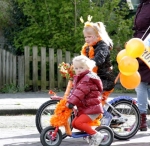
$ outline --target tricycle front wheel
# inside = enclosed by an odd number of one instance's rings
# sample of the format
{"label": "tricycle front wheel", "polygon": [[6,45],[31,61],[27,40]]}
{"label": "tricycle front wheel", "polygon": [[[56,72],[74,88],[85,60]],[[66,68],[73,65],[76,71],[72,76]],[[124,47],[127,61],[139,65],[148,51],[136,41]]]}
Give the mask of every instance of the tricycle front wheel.
{"label": "tricycle front wheel", "polygon": [[[40,133],[41,133],[43,129],[49,126],[50,126],[50,119],[53,114],[54,116],[54,111],[56,108],[57,103],[61,100],[50,100],[42,104],[38,110],[37,111],[35,121],[37,129],[39,132]],[[63,139],[68,136],[66,135],[64,126],[61,126],[60,129],[62,133],[62,137]],[[69,121],[71,130],[72,130],[72,128],[71,123],[74,117],[74,114],[72,114],[68,120]]]}
{"label": "tricycle front wheel", "polygon": [[43,146],[59,146],[61,144],[62,140],[62,134],[61,130],[58,129],[58,130],[55,137],[52,136],[52,135],[54,132],[56,128],[55,128],[51,126],[47,127],[44,129],[43,130],[41,133],[40,138],[40,140]]}

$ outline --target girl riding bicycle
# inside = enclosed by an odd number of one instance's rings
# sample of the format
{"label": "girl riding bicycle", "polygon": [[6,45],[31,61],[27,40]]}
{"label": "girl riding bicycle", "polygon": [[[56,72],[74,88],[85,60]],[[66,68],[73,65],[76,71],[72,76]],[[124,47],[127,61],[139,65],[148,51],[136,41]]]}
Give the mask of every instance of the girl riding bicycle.
{"label": "girl riding bicycle", "polygon": [[82,48],[81,53],[81,54],[86,56],[92,60],[93,60],[96,62],[96,66],[93,71],[97,73],[97,74],[100,78],[103,84],[103,87],[102,100],[105,101],[110,93],[111,93],[115,85],[114,80],[115,82],[115,77],[112,70],[112,65],[110,59],[110,50],[112,49],[113,45],[112,41],[109,36],[107,32],[103,23],[101,22],[95,22],[97,23],[90,22],[92,17],[89,16],[88,21],[84,23],[83,34],[85,39],[85,43]]}

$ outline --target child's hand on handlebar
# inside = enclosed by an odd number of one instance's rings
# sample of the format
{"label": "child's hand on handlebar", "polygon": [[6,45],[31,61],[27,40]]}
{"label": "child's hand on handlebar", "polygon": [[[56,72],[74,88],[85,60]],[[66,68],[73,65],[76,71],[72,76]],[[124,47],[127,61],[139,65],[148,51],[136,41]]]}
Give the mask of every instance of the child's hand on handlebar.
{"label": "child's hand on handlebar", "polygon": [[67,108],[71,109],[75,106],[72,104],[67,102],[66,107],[69,107]]}

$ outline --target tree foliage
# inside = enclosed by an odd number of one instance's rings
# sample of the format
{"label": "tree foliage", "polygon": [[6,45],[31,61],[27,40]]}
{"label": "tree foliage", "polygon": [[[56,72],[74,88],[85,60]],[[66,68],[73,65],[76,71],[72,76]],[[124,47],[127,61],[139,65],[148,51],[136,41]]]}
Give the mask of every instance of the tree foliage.
{"label": "tree foliage", "polygon": [[30,46],[37,46],[41,47],[54,48],[55,50],[59,49],[66,50],[73,52],[79,53],[83,44],[84,44],[84,40],[82,32],[84,23],[83,25],[79,19],[82,16],[86,22],[88,14],[89,15],[93,16],[92,22],[102,21],[106,25],[106,29],[113,40],[114,44],[114,48],[112,54],[112,60],[115,65],[116,61],[116,55],[124,46],[125,42],[131,38],[132,34],[131,28],[133,22],[131,17],[126,17],[129,16],[129,10],[126,4],[122,4],[120,8],[119,4],[120,0],[86,0],[42,0],[44,1],[38,0],[14,0],[13,6],[13,20],[14,24],[10,31],[6,31],[10,36],[9,40],[14,47],[18,50],[20,50],[19,53],[23,53],[23,47],[27,45]]}
{"label": "tree foliage", "polygon": [[4,34],[5,39],[6,37],[5,45],[5,49],[11,51],[11,52],[19,54],[19,55],[22,54],[23,48],[24,47],[17,48],[16,44],[15,46],[14,38],[19,34],[20,34],[20,32],[28,26],[28,23],[27,18],[23,13],[21,7],[18,6],[18,3],[13,0],[7,0],[10,5],[11,3],[11,8],[8,9],[7,16],[9,20],[8,23],[2,26]]}
{"label": "tree foliage", "polygon": [[0,0],[0,28],[5,27],[3,26],[7,25],[11,23],[10,19],[11,21],[10,17],[11,19],[11,14],[9,13],[11,9],[12,11],[12,6],[10,1],[8,0]]}
{"label": "tree foliage", "polygon": [[118,6],[118,0],[109,1],[111,0],[105,0],[104,4],[100,7],[99,4],[100,0],[95,2],[91,2],[88,0],[58,0],[57,2],[54,0],[42,0],[44,1],[36,0],[16,0],[19,4],[19,8],[23,10],[23,14],[27,17],[27,21],[29,22],[29,26],[24,28],[20,31],[15,34],[14,41],[16,48],[23,48],[23,46],[28,45],[32,46],[35,45],[39,46],[52,47],[56,49],[71,50],[78,52],[83,44],[83,37],[82,33],[83,25],[79,20],[82,15],[85,20],[89,14],[93,16],[93,21],[103,21],[106,26],[106,28],[114,42],[115,45],[122,45],[128,39],[131,34],[131,27],[132,21],[129,19],[124,19],[128,12],[126,6],[122,10]]}

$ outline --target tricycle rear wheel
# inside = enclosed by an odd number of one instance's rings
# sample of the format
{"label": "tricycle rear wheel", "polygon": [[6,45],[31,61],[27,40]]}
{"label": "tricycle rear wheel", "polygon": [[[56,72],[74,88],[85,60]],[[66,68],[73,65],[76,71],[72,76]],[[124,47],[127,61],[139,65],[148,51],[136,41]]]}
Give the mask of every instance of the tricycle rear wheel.
{"label": "tricycle rear wheel", "polygon": [[107,126],[100,126],[95,129],[95,130],[99,132],[104,135],[104,137],[100,145],[98,146],[110,146],[112,143],[114,139],[114,134],[111,128]]}

